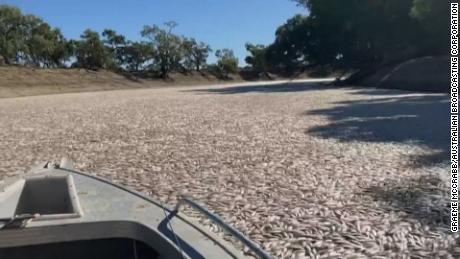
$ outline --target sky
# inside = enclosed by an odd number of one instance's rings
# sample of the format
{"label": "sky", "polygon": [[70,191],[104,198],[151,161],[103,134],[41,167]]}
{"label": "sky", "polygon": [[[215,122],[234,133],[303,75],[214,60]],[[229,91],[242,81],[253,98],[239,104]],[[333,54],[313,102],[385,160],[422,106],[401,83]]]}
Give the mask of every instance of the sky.
{"label": "sky", "polygon": [[[141,40],[140,31],[144,25],[159,24],[173,20],[179,24],[175,31],[178,34],[194,38],[209,43],[214,50],[224,48],[232,48],[242,64],[247,53],[244,46],[246,42],[265,44],[273,43],[276,28],[281,25],[289,18],[299,13],[306,13],[305,9],[298,7],[292,0],[129,0],[0,0],[0,4],[7,4],[17,6],[25,13],[34,14],[42,18],[53,26],[59,27],[67,38],[78,38],[87,27],[100,32],[106,28],[111,28],[124,35],[131,40]],[[216,58],[211,57],[209,61],[213,62]]]}

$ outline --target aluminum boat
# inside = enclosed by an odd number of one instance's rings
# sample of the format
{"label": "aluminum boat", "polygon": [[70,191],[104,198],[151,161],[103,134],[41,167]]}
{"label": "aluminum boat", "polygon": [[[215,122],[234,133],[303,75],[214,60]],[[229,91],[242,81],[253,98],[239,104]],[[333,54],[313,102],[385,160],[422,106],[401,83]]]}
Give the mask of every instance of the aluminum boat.
{"label": "aluminum boat", "polygon": [[[93,258],[108,259],[199,258],[216,258],[220,259],[231,258],[271,258],[271,256],[238,230],[226,223],[218,216],[188,197],[182,197],[179,203],[174,208],[170,208],[148,197],[102,178],[74,170],[73,162],[64,158],[60,164],[46,163],[20,176],[3,180],[0,184],[0,259],[52,259],[56,258],[79,259],[89,259]],[[198,221],[184,215],[180,210],[185,205],[191,207],[210,219],[235,239],[248,248],[249,253],[245,253],[239,248],[203,226]]]}

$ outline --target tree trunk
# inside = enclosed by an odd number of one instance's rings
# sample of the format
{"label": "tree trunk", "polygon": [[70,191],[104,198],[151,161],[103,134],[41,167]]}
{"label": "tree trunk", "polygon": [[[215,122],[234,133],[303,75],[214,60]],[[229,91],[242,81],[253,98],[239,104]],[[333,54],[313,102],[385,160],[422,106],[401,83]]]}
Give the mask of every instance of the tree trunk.
{"label": "tree trunk", "polygon": [[166,66],[162,65],[161,68],[161,76],[163,79],[167,79],[168,75],[168,72]]}
{"label": "tree trunk", "polygon": [[11,61],[10,61],[8,57],[7,59],[7,57],[2,55],[3,62],[7,65],[11,65]]}

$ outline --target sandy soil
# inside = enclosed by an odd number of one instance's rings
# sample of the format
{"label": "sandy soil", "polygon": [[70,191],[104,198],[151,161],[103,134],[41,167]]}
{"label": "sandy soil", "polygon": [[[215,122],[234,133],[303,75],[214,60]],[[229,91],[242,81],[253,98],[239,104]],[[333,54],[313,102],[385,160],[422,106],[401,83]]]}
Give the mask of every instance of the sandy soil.
{"label": "sandy soil", "polygon": [[278,258],[460,258],[459,236],[449,233],[449,212],[446,180],[449,144],[448,96],[443,95],[351,88],[331,88],[311,83],[292,83],[278,85],[194,87],[103,92],[0,99],[0,174],[4,177],[35,163],[67,156],[76,161],[79,169],[98,174],[173,204],[180,193],[188,194],[211,208],[262,245]]}

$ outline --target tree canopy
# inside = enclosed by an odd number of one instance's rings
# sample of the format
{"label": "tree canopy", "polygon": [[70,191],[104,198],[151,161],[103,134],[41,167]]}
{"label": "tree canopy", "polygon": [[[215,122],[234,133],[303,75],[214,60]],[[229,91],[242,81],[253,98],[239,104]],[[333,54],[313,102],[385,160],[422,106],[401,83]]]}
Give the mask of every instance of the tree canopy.
{"label": "tree canopy", "polygon": [[145,25],[141,31],[141,35],[146,40],[138,41],[130,41],[125,36],[110,28],[104,29],[102,33],[89,29],[85,30],[79,39],[67,40],[58,28],[54,28],[37,16],[24,14],[16,7],[5,5],[0,5],[0,62],[9,65],[14,64],[48,68],[69,66],[69,61],[73,61],[72,67],[77,67],[95,70],[102,68],[128,72],[157,71],[165,79],[171,71],[195,70],[200,71],[205,67],[211,48],[207,43],[175,34],[173,30],[178,24],[173,21],[166,23],[162,26],[154,25]]}
{"label": "tree canopy", "polygon": [[124,58],[126,45],[127,43],[125,36],[118,34],[115,30],[109,29],[105,29],[102,33],[103,38],[104,36],[103,43],[105,44],[107,52],[109,56],[108,62],[110,67],[119,67],[123,65],[125,61]]}
{"label": "tree canopy", "polygon": [[109,54],[106,49],[103,42],[100,37],[99,33],[90,29],[86,29],[83,33],[80,40],[75,42],[75,55],[77,60],[75,66],[96,70],[98,69],[107,67],[109,60]]}
{"label": "tree canopy", "polygon": [[183,56],[182,43],[182,38],[172,32],[175,27],[178,26],[176,22],[171,21],[165,23],[163,29],[159,26],[155,25],[146,25],[141,32],[141,35],[150,41],[154,51],[154,66],[158,67],[161,73],[161,76],[165,78],[167,77],[171,70],[179,68],[181,65],[181,61]]}
{"label": "tree canopy", "polygon": [[[276,71],[290,72],[309,67],[325,67],[336,70],[358,71],[418,56],[447,54],[449,43],[449,2],[445,0],[375,0],[371,1],[351,0],[291,0],[306,8],[306,14],[292,17],[276,29],[274,42],[267,45],[247,43],[245,47],[248,53],[245,61],[254,71],[261,72]],[[68,66],[71,60],[72,66],[90,69],[98,69],[103,68],[131,72],[154,71],[166,79],[171,71],[199,71],[207,67],[207,59],[212,50],[208,43],[173,33],[178,24],[172,21],[162,25],[145,25],[141,31],[142,41],[130,41],[123,35],[109,28],[100,33],[90,29],[84,31],[79,39],[67,40],[58,28],[52,26],[37,16],[22,13],[20,9],[7,5],[0,5],[0,63],[48,68]],[[231,49],[216,50],[217,63],[213,67],[225,77],[238,71],[238,60]]]}
{"label": "tree canopy", "polygon": [[[395,62],[417,56],[445,54],[448,50],[449,38],[449,2],[445,0],[380,0],[370,1],[352,0],[348,1],[338,0],[292,0],[306,8],[308,15],[297,15],[291,18],[276,30],[276,40],[264,49],[266,60],[272,69],[290,71],[311,66],[330,67],[343,70],[360,70],[390,62]],[[251,66],[256,54],[248,49],[249,55],[246,60]]]}
{"label": "tree canopy", "polygon": [[131,72],[139,72],[144,70],[147,68],[149,60],[153,59],[154,54],[154,50],[150,43],[146,42],[129,42],[125,47],[123,53],[123,60],[127,70]]}
{"label": "tree canopy", "polygon": [[193,38],[183,38],[184,58],[184,65],[187,69],[191,70],[193,69],[199,72],[206,64],[206,61],[208,57],[210,52],[212,51],[211,47],[207,44],[203,42],[197,42],[197,40]]}
{"label": "tree canopy", "polygon": [[267,72],[269,68],[269,66],[267,54],[267,50],[266,46],[260,44],[256,44],[246,43],[246,45],[245,46],[250,55],[245,58],[245,62],[249,65],[255,70],[259,72]]}
{"label": "tree canopy", "polygon": [[236,73],[238,70],[238,59],[234,54],[233,50],[229,49],[222,49],[216,51],[215,55],[217,58],[217,66],[221,73],[223,77],[228,78],[229,73]]}
{"label": "tree canopy", "polygon": [[6,5],[0,5],[0,55],[4,63],[9,64],[26,64],[49,68],[63,66],[63,64],[71,55],[71,49],[68,45],[67,41],[63,36],[60,30],[51,26],[40,18],[33,15],[23,15],[18,8]]}

